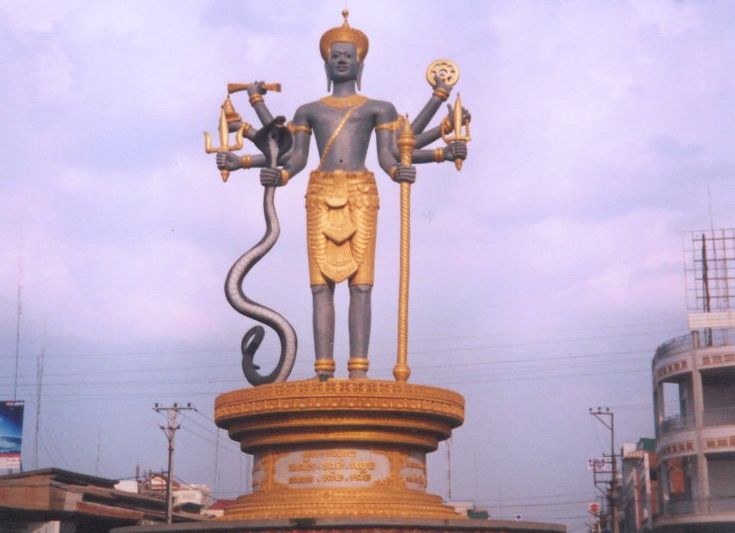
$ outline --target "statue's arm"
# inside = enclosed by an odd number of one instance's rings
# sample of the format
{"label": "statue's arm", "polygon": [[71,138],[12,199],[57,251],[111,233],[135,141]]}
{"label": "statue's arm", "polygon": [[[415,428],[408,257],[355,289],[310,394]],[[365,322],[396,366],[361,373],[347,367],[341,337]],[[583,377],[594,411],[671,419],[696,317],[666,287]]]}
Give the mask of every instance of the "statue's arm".
{"label": "statue's arm", "polygon": [[440,163],[446,161],[453,161],[456,159],[466,160],[467,152],[466,142],[461,141],[453,142],[446,146],[437,148],[432,150],[418,149],[414,149],[412,156],[412,163],[419,164],[434,162]]}
{"label": "statue's arm", "polygon": [[228,131],[231,133],[237,132],[244,123],[245,127],[243,137],[249,140],[253,141],[259,129],[244,121],[240,120],[232,120],[228,122]]}
{"label": "statue's arm", "polygon": [[395,107],[391,104],[386,102],[379,105],[375,115],[375,125],[377,145],[377,153],[379,165],[389,176],[399,162],[397,155],[394,151],[394,134],[395,126],[398,116]]}
{"label": "statue's arm", "polygon": [[435,76],[435,84],[433,92],[429,100],[413,121],[411,125],[413,131],[415,135],[422,133],[443,102],[447,100],[452,89],[452,85],[447,84],[437,76]]}
{"label": "statue's arm", "polygon": [[283,168],[293,177],[304,169],[307,163],[312,130],[307,106],[301,106],[297,110],[292,121],[289,126],[294,137],[294,144],[292,149],[287,155],[287,162]]}
{"label": "statue's arm", "polygon": [[416,148],[422,148],[442,137],[441,136],[441,127],[437,126],[415,136]]}
{"label": "statue's arm", "polygon": [[[441,125],[415,136],[416,148],[422,148],[442,137],[443,134],[447,135],[453,132],[453,106],[447,104],[448,112],[447,116],[442,119]],[[463,116],[463,124],[471,122],[471,113],[464,107],[462,108]]]}
{"label": "statue's arm", "polygon": [[378,108],[375,116],[378,157],[379,163],[382,169],[396,182],[403,182],[414,183],[416,175],[416,169],[411,165],[405,165],[401,163],[396,151],[394,150],[396,143],[394,133],[398,124],[398,117],[394,106],[386,102],[382,102]]}
{"label": "statue's arm", "polygon": [[273,120],[273,116],[264,101],[263,95],[267,94],[267,90],[263,87],[264,82],[258,82],[256,81],[248,87],[247,92],[249,96],[249,101],[259,119],[264,126]]}
{"label": "statue's arm", "polygon": [[217,154],[217,169],[233,171],[241,169],[258,168],[264,167],[266,164],[266,158],[262,153],[241,155],[231,152],[222,152]]}

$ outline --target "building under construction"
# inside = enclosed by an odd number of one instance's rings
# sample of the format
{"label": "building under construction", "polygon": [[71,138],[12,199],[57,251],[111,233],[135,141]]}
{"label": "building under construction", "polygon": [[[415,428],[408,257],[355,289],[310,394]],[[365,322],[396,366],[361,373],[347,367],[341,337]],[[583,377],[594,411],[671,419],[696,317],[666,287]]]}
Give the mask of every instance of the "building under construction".
{"label": "building under construction", "polygon": [[653,522],[654,531],[664,533],[735,532],[735,310],[735,229],[691,232],[686,238],[684,247],[687,297],[689,310],[689,334],[666,341],[656,350],[652,364],[654,404],[656,426],[660,509]]}

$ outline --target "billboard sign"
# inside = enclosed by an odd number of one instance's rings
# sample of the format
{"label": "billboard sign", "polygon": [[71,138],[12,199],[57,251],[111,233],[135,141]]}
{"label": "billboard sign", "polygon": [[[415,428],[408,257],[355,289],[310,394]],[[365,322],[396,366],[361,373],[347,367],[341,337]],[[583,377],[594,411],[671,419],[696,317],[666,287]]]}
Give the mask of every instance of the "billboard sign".
{"label": "billboard sign", "polygon": [[0,401],[0,470],[20,470],[21,466],[21,451],[24,401]]}

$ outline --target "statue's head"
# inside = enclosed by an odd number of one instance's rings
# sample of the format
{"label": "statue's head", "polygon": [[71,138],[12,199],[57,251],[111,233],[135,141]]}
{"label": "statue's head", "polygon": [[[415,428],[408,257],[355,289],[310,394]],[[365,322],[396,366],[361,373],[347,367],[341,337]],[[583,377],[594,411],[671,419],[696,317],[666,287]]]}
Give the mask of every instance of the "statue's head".
{"label": "statue's head", "polygon": [[344,20],[342,26],[333,28],[324,33],[320,41],[320,52],[325,62],[325,67],[329,85],[333,81],[337,82],[355,80],[359,89],[364,58],[367,54],[369,43],[367,36],[361,31],[351,27],[347,19],[349,13],[346,9],[342,13]]}

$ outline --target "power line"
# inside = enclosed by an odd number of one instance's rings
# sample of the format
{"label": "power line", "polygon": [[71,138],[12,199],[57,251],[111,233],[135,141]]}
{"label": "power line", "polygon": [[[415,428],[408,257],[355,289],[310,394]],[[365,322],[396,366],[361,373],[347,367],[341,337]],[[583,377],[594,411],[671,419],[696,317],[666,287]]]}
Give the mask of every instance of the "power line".
{"label": "power line", "polygon": [[[559,339],[546,339],[538,341],[532,341],[494,344],[487,344],[471,347],[453,347],[445,349],[412,350],[412,353],[434,353],[438,351],[467,350],[478,350],[494,348],[505,348],[557,344],[595,340],[604,340],[652,335],[662,335],[671,333],[670,329],[620,333],[612,335],[597,335],[582,337],[575,337]],[[110,356],[145,357],[153,355],[174,355],[217,352],[226,353],[232,353],[237,350],[229,347],[213,347],[198,349],[160,350],[144,350],[77,352],[65,352],[61,351],[50,357],[54,359],[73,357],[97,357]],[[483,338],[510,334],[500,334],[449,336],[413,339],[413,343],[427,342],[448,341]],[[393,344],[395,340],[373,340],[370,345]],[[593,331],[598,328],[582,328],[571,330],[553,330],[557,332],[566,331]],[[343,343],[336,343],[334,347],[347,346]],[[305,344],[300,345],[307,350],[312,346]],[[8,357],[0,357],[1,360]]]}
{"label": "power line", "polygon": [[[450,362],[443,364],[424,364],[419,361],[413,368],[418,372],[443,371],[448,368],[474,368],[497,365],[510,365],[531,364],[543,369],[562,366],[558,364],[543,366],[550,362],[559,363],[566,361],[572,362],[588,358],[601,358],[615,356],[640,354],[645,350],[630,350],[627,351],[598,352],[540,358],[506,359],[492,361],[456,362]],[[132,384],[154,382],[151,380],[118,380],[110,382],[97,381],[93,382],[79,381],[56,382],[46,383],[47,386],[76,386],[82,384],[96,385],[119,384]],[[167,366],[154,368],[142,368],[127,370],[108,370],[85,372],[85,375],[98,375],[128,373],[135,374],[139,373],[148,374],[168,370]],[[234,361],[232,364],[181,366],[177,369],[184,371],[218,368],[230,368],[237,365]],[[47,376],[58,377],[79,376],[78,372],[45,374]],[[156,381],[157,384],[181,384],[193,382],[177,380],[168,382]],[[227,378],[227,382],[243,381],[239,379]],[[195,382],[204,381],[204,378],[192,378]],[[381,367],[379,364],[375,366],[375,370],[380,371]],[[21,382],[21,386],[28,386],[30,382],[25,383]],[[517,369],[507,369],[503,371],[514,371]],[[619,357],[615,362],[623,362]],[[383,370],[390,370],[387,365]]]}

